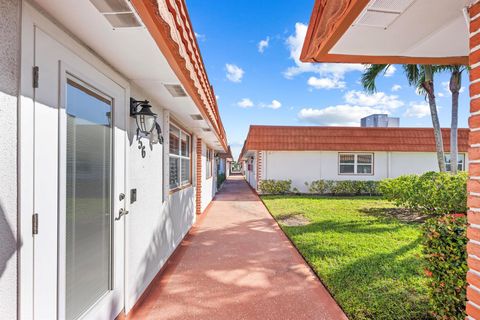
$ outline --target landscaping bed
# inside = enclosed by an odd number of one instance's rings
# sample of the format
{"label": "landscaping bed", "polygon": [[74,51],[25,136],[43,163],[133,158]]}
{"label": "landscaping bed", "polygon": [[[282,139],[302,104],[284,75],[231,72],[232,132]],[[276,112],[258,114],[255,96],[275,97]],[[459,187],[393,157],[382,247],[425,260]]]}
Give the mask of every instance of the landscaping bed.
{"label": "landscaping bed", "polygon": [[377,197],[332,197],[283,195],[284,196],[261,196],[267,207],[280,224],[282,228],[311,266],[347,314],[350,319],[429,319],[428,300],[428,282],[424,272],[422,252],[422,244],[421,216],[409,214],[403,210],[399,211],[389,202]]}

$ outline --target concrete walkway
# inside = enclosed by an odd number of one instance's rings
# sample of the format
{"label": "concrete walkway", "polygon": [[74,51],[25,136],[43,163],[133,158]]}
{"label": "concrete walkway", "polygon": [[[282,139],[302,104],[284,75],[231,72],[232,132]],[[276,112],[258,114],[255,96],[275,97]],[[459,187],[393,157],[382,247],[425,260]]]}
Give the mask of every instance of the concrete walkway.
{"label": "concrete walkway", "polygon": [[129,315],[128,319],[305,319],[347,319],[339,307],[288,240],[257,196],[241,177],[230,177],[220,192],[169,261],[161,277],[152,284],[151,289],[146,296]]}

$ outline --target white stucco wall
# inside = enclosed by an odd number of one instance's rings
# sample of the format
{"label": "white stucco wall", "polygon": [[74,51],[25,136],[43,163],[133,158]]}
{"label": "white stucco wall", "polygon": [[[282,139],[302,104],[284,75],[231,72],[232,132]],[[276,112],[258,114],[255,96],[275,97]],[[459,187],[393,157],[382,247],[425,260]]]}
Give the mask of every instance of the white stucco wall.
{"label": "white stucco wall", "polygon": [[435,153],[416,153],[392,152],[391,155],[391,176],[395,177],[406,174],[420,174],[429,171],[436,171],[438,167],[437,157]]}
{"label": "white stucco wall", "polygon": [[0,0],[0,11],[1,15],[0,24],[0,125],[0,182],[0,315],[1,319],[17,319],[17,208],[17,104],[19,76],[20,48],[20,18],[21,2],[16,0]]}
{"label": "white stucco wall", "polygon": [[292,187],[296,187],[302,192],[307,192],[304,182],[314,180],[313,177],[320,177],[322,170],[322,164],[320,160],[320,154],[317,152],[264,152],[264,160],[263,179],[288,180],[292,180]]}
{"label": "white stucco wall", "polygon": [[[150,96],[123,78],[119,76],[132,97],[139,99],[146,99],[150,101],[154,112],[158,115],[157,122],[161,125],[165,143],[150,145],[148,138],[141,139],[146,154],[143,158],[136,135],[136,124],[133,118],[128,117],[125,178],[126,182],[126,208],[130,213],[124,217],[125,225],[125,308],[126,313],[131,309],[187,233],[195,221],[195,191],[194,184],[174,193],[170,193],[168,182],[168,155],[169,143],[168,138],[170,115]],[[17,259],[16,252],[17,182],[16,154],[17,144],[16,129],[17,99],[17,62],[13,56],[20,53],[13,32],[18,32],[15,18],[19,13],[19,0],[0,0],[0,11],[3,15],[0,24],[0,147],[10,152],[0,152],[0,312],[0,319],[17,319]],[[137,202],[130,203],[130,189],[137,189]],[[99,69],[108,68],[103,61],[95,61],[95,67]],[[208,205],[213,195],[213,188],[210,194],[206,193],[204,205]],[[195,181],[195,167],[192,171],[192,182]],[[24,237],[32,237],[30,233],[23,233]],[[192,154],[192,167],[196,164]],[[83,58],[84,53],[76,53]],[[194,148],[195,139],[191,139]]]}
{"label": "white stucco wall", "polygon": [[[296,187],[302,192],[309,191],[304,182],[310,182],[321,179],[328,180],[381,180],[387,178],[392,178],[407,174],[418,174],[430,171],[437,171],[436,153],[432,152],[374,152],[374,172],[370,175],[349,175],[339,174],[338,161],[338,151],[303,151],[299,152],[281,151],[268,151],[263,153],[263,159],[264,163],[262,175],[262,179],[288,180],[292,180],[292,187]],[[468,167],[468,160],[466,156],[466,167]],[[246,177],[248,182],[248,171]]]}
{"label": "white stucco wall", "polygon": [[168,135],[169,113],[158,107],[154,100],[144,94],[137,88],[132,88],[131,96],[141,99],[150,99],[153,111],[158,114],[158,121],[161,125],[165,140],[164,145],[156,144],[150,147],[148,139],[142,138],[146,153],[143,159],[135,135],[136,126],[134,118],[130,119],[128,162],[128,186],[127,193],[133,188],[137,188],[137,201],[129,205],[129,214],[126,218],[127,237],[126,242],[126,311],[129,311],[165,263],[191,227],[195,220],[195,194],[193,185],[171,194],[168,189]]}

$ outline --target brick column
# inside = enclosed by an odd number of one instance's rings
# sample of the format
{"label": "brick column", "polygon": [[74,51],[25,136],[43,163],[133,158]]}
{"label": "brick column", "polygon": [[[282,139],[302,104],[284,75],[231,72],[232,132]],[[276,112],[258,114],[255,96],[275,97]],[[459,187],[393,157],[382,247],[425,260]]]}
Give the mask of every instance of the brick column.
{"label": "brick column", "polygon": [[196,214],[201,214],[202,212],[201,208],[202,188],[202,140],[203,139],[197,138],[196,151]]}
{"label": "brick column", "polygon": [[256,170],[257,190],[259,190],[260,182],[262,179],[263,160],[263,156],[261,151],[257,151],[256,154]]}
{"label": "brick column", "polygon": [[468,219],[469,225],[467,233],[469,240],[467,247],[469,272],[467,274],[467,280],[468,284],[467,293],[467,304],[466,311],[470,319],[480,319],[480,2],[469,8],[470,22],[470,50],[469,64],[471,68],[470,77],[470,111],[469,126],[471,130],[469,137],[469,144],[470,146],[468,154],[469,160],[469,172],[470,178],[468,184],[468,208],[469,206]]}

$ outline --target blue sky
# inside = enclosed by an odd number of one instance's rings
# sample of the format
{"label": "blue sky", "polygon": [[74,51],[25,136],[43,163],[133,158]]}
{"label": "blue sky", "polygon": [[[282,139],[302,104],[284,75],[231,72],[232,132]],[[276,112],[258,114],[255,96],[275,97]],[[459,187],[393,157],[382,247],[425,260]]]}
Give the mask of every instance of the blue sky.
{"label": "blue sky", "polygon": [[[417,95],[415,89],[407,85],[400,66],[395,66],[377,81],[378,92],[373,95],[366,94],[359,83],[362,66],[343,64],[301,64],[298,59],[313,5],[313,0],[256,0],[187,0],[187,5],[210,81],[214,88],[223,122],[235,157],[237,157],[248,132],[249,124],[283,125],[359,125],[361,117],[374,113],[387,113],[400,118],[401,127],[432,127],[429,110],[424,97]],[[442,127],[450,127],[451,97],[447,89],[449,74],[440,74],[436,78],[437,101]],[[466,127],[468,115],[468,90],[464,89],[460,97],[459,127]],[[462,86],[468,89],[468,77],[464,75]]]}

